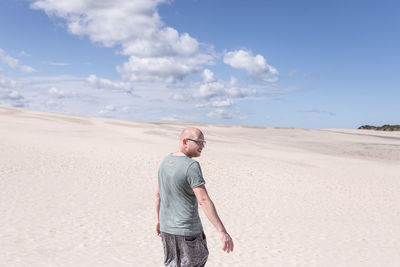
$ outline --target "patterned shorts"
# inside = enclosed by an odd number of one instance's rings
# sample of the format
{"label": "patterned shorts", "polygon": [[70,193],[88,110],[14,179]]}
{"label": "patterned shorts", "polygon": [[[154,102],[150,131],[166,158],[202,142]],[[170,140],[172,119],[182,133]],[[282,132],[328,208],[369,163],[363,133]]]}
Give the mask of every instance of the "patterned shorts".
{"label": "patterned shorts", "polygon": [[206,239],[204,232],[198,234],[193,236],[186,236],[174,235],[162,232],[162,240],[164,252],[164,262],[165,266],[170,267],[200,267],[205,266],[208,256],[209,252],[208,251]]}

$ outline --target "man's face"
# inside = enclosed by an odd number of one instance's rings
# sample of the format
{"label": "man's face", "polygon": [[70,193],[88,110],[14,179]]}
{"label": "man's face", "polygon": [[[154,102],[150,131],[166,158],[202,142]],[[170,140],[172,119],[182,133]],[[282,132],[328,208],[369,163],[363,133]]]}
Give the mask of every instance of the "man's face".
{"label": "man's face", "polygon": [[187,138],[186,141],[187,151],[189,156],[192,157],[198,157],[200,156],[205,144],[203,141],[205,141],[203,135],[199,135],[198,137],[191,138]]}

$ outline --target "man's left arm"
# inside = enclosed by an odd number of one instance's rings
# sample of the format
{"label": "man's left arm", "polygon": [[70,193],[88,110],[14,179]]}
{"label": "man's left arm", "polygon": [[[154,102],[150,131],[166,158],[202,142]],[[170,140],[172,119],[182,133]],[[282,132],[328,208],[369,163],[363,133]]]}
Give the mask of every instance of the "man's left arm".
{"label": "man's left arm", "polygon": [[233,252],[234,246],[232,239],[226,230],[220,218],[219,217],[214,204],[210,197],[209,197],[208,193],[204,184],[199,186],[192,189],[195,195],[205,214],[209,220],[215,227],[218,231],[222,242],[222,250],[228,253]]}
{"label": "man's left arm", "polygon": [[160,204],[161,200],[160,199],[159,188],[157,184],[157,188],[155,196],[156,198],[156,205],[157,219],[156,230],[156,234],[161,237],[160,227],[159,214],[160,208]]}

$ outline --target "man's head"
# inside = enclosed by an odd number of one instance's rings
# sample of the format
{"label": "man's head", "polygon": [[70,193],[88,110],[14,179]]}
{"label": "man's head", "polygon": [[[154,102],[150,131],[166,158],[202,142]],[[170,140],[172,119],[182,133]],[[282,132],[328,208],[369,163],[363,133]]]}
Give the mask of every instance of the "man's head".
{"label": "man's head", "polygon": [[180,138],[179,149],[179,150],[187,156],[191,158],[194,157],[198,157],[200,156],[205,144],[204,135],[199,129],[191,127],[188,127],[182,131]]}

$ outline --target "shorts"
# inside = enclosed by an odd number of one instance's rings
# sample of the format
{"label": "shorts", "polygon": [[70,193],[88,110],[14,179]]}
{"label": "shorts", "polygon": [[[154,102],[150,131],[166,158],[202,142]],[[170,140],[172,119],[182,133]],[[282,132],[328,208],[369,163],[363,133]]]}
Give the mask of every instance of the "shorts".
{"label": "shorts", "polygon": [[162,240],[164,252],[164,262],[165,266],[170,267],[200,267],[205,266],[209,254],[207,246],[206,237],[203,231],[202,232],[193,236],[183,236],[170,234],[162,232]]}

